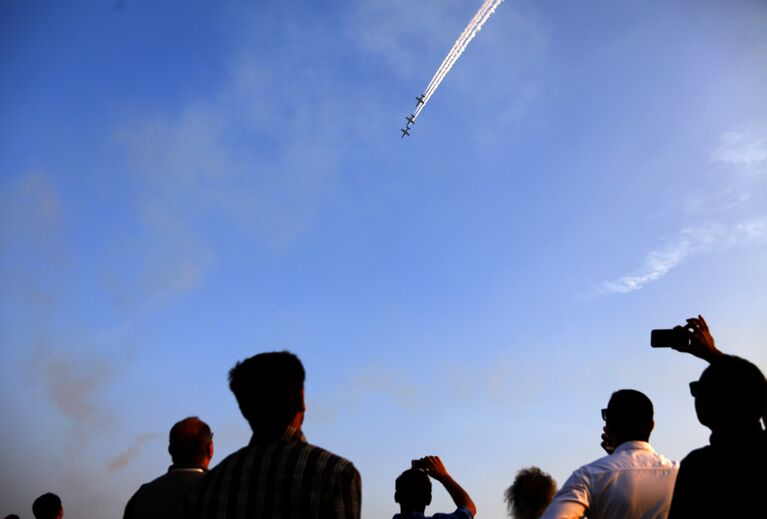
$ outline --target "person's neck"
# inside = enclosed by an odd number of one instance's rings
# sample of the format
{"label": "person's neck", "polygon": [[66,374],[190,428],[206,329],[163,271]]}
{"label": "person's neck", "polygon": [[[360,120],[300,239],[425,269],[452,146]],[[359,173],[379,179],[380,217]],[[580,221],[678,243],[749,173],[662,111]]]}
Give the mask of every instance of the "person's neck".
{"label": "person's neck", "polygon": [[759,421],[751,423],[735,424],[729,424],[719,427],[712,428],[711,440],[712,444],[716,442],[724,442],[728,443],[739,442],[747,442],[752,438],[761,438],[763,434],[763,430]]}
{"label": "person's neck", "polygon": [[648,443],[649,442],[649,438],[639,438],[635,437],[625,438],[617,437],[616,440],[616,448],[625,443],[630,442],[637,442],[639,441]]}
{"label": "person's neck", "polygon": [[419,507],[400,505],[400,513],[403,515],[409,513],[416,513],[425,514],[425,506],[419,508]]}

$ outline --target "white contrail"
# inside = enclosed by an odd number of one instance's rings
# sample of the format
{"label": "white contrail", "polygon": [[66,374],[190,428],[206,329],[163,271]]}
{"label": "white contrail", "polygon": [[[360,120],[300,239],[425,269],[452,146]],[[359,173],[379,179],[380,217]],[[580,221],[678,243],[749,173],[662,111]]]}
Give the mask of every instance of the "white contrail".
{"label": "white contrail", "polygon": [[495,11],[503,0],[487,0],[480,8],[472,21],[464,32],[469,31],[467,35],[456,42],[458,45],[457,49],[452,49],[447,58],[445,63],[440,68],[427,89],[424,96],[423,102],[416,109],[414,113],[415,120],[428,102],[430,98],[437,89],[444,78],[467,47],[471,41],[481,29],[484,24]]}
{"label": "white contrail", "polygon": [[443,70],[462,46],[463,42],[468,36],[473,28],[481,19],[484,13],[492,4],[494,0],[485,0],[454,44],[449,53],[448,53],[430,81],[423,93],[428,94],[432,88],[433,85]]}

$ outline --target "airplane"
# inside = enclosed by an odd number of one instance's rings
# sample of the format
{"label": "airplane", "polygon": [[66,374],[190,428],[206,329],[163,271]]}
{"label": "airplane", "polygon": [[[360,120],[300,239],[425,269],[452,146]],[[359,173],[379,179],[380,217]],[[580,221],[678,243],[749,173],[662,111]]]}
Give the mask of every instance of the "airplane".
{"label": "airplane", "polygon": [[417,102],[417,106],[424,104],[425,100],[425,94],[419,95],[421,96],[416,97]]}
{"label": "airplane", "polygon": [[415,123],[415,116],[416,115],[412,114],[408,117],[406,117],[407,123],[408,121],[407,126],[408,126]]}
{"label": "airplane", "polygon": [[409,128],[407,127],[402,129],[401,130],[402,134],[401,138],[403,138],[406,136],[410,136]]}

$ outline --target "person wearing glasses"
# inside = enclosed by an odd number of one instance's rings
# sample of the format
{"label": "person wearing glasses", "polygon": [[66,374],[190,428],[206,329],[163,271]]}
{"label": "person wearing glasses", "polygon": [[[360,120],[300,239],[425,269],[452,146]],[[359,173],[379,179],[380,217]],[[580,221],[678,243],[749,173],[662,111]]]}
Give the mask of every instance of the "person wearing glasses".
{"label": "person wearing glasses", "polygon": [[692,451],[682,460],[673,496],[669,518],[765,517],[765,490],[767,486],[767,435],[760,422],[767,407],[767,381],[758,367],[743,358],[721,353],[716,347],[708,326],[702,316],[687,320],[687,325],[681,328],[689,335],[689,341],[677,350],[690,353],[711,363],[697,380],[689,384],[699,422],[711,430],[710,445]]}
{"label": "person wearing glasses", "polygon": [[124,514],[124,519],[172,519],[181,517],[184,504],[184,498],[206,473],[213,454],[213,434],[208,425],[197,417],[189,417],[178,422],[171,428],[169,436],[169,451],[173,463],[165,474],[148,483],[142,485],[127,503]]}
{"label": "person wearing glasses", "polygon": [[606,409],[602,409],[602,417],[605,422],[602,437],[602,446],[609,454],[581,467],[574,472],[557,493],[543,515],[543,519],[573,519],[587,516],[591,519],[615,518],[630,519],[663,519],[667,517],[679,465],[656,452],[648,442],[654,425],[652,403],[646,395],[633,389],[622,389],[612,394]]}

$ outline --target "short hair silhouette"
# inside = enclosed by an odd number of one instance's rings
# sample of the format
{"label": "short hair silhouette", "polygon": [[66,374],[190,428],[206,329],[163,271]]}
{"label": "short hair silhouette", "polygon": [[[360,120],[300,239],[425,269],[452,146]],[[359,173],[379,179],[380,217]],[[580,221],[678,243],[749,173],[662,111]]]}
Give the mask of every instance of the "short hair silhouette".
{"label": "short hair silhouette", "polygon": [[33,503],[32,508],[33,514],[36,519],[56,519],[62,510],[62,503],[60,498],[56,494],[48,492],[38,497]]}
{"label": "short hair silhouette", "polygon": [[422,510],[431,503],[431,492],[432,488],[430,478],[423,470],[411,468],[403,472],[395,481],[395,501],[408,510]]}
{"label": "short hair silhouette", "polygon": [[537,467],[522,468],[517,474],[513,483],[505,492],[505,498],[509,515],[515,519],[537,519],[541,517],[555,495],[557,488],[555,480],[548,474]]}
{"label": "short hair silhouette", "polygon": [[607,426],[614,435],[625,441],[648,441],[654,425],[653,417],[654,413],[653,404],[647,396],[637,390],[623,389],[613,393],[607,406]]}
{"label": "short hair silhouette", "polygon": [[169,452],[175,465],[196,465],[202,463],[208,455],[209,449],[212,439],[212,434],[209,426],[197,417],[188,417],[174,424],[169,433]]}
{"label": "short hair silhouette", "polygon": [[20,519],[18,515],[14,514],[10,514],[5,517],[5,519]]}
{"label": "short hair silhouette", "polygon": [[[717,429],[731,426],[738,427],[758,421],[762,415],[767,404],[767,383],[763,374],[757,366],[745,359],[730,355],[724,355],[715,361],[703,371],[696,387],[696,405],[701,423]],[[700,404],[706,408],[701,414]]]}
{"label": "short hair silhouette", "polygon": [[303,411],[303,389],[305,378],[305,369],[297,356],[287,351],[277,352],[261,353],[237,363],[229,372],[229,385],[237,400],[240,410],[250,425],[254,432],[279,432],[290,424],[297,412]]}

